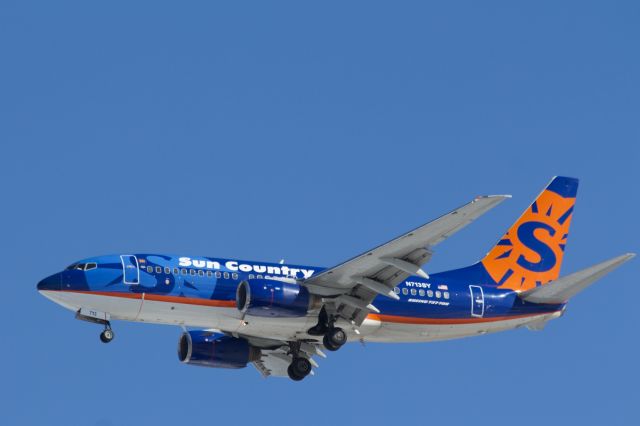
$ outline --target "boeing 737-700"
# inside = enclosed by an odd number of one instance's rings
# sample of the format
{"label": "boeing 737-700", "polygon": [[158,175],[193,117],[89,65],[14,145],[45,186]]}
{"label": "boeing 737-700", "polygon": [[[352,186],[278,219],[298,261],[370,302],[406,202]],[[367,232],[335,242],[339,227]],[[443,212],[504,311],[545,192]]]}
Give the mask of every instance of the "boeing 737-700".
{"label": "boeing 737-700", "polygon": [[196,256],[153,254],[117,254],[84,259],[42,280],[36,287],[41,294],[75,313],[76,318],[100,324],[104,327],[100,337],[106,344],[114,338],[111,321],[118,320],[177,325],[185,329],[178,342],[178,357],[182,363],[219,368],[242,368],[252,363],[263,376],[287,376],[297,381],[314,372],[317,357],[325,357],[323,350],[336,351],[348,341],[375,342],[424,342],[473,336],[522,327],[541,329],[549,320],[560,317],[571,297],[634,256],[631,252],[560,278],[560,272],[577,194],[578,179],[556,176],[530,206],[482,260],[473,265],[444,272],[428,274],[423,266],[431,259],[434,247],[503,201],[508,195],[483,196],[401,236],[330,268]]}

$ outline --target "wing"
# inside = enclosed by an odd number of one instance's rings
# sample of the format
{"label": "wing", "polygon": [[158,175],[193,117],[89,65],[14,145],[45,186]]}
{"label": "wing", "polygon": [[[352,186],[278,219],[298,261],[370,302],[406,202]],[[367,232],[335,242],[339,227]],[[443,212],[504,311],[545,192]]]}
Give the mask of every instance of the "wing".
{"label": "wing", "polygon": [[410,276],[415,275],[429,277],[420,267],[429,260],[432,254],[432,247],[449,237],[510,196],[506,195],[480,196],[469,203],[403,235],[310,278],[302,282],[310,292],[325,298],[325,306],[331,314],[337,315],[359,326],[370,311],[377,312],[375,306],[371,305],[372,300],[379,294],[398,299],[392,288]]}

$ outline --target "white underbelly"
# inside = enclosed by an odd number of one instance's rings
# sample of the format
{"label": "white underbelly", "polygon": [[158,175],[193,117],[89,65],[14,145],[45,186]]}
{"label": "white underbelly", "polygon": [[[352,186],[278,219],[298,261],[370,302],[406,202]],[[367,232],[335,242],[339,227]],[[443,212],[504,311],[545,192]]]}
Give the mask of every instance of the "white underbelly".
{"label": "white underbelly", "polygon": [[378,342],[423,342],[452,339],[475,336],[518,328],[530,324],[545,321],[559,317],[561,313],[556,311],[556,313],[510,319],[500,319],[502,320],[460,324],[408,324],[387,322],[383,322],[379,330],[366,338],[367,341]]}
{"label": "white underbelly", "polygon": [[[315,325],[317,318],[313,316],[294,318],[276,318],[256,317],[248,315],[243,318],[241,313],[234,307],[208,306],[190,303],[181,303],[177,300],[169,301],[150,300],[141,294],[136,299],[129,294],[121,296],[112,296],[81,292],[41,291],[44,296],[74,312],[81,308],[87,308],[109,313],[113,320],[133,321],[221,330],[227,332],[278,340],[320,339],[306,334],[307,330]],[[412,324],[385,322],[368,318],[357,328],[340,319],[336,325],[344,328],[350,342],[361,340],[375,342],[424,342],[473,336],[516,328],[525,325],[558,317],[561,313],[555,313],[529,317],[463,324]]]}

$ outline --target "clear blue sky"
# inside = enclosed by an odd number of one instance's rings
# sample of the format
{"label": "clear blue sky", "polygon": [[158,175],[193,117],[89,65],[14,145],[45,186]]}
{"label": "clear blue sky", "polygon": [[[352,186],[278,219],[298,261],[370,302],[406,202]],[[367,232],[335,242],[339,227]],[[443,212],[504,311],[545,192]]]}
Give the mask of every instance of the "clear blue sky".
{"label": "clear blue sky", "polygon": [[4,424],[131,425],[283,423],[326,424],[327,417],[361,425],[448,424],[536,425],[564,421],[586,425],[634,423],[640,398],[638,258],[574,299],[565,316],[538,333],[522,330],[449,342],[407,345],[351,345],[323,360],[316,376],[299,384],[277,379],[263,380],[252,367],[237,372],[182,366],[176,358],[178,327],[115,323],[116,341],[104,346],[98,339],[99,327],[73,320],[73,314],[37,295],[35,282],[75,260],[92,255],[136,251],[195,254],[329,266],[450,210],[481,193],[512,193],[515,197],[438,247],[428,272],[465,265],[481,257],[554,174],[581,177],[581,186],[563,271],[570,272],[626,251],[638,251],[640,160],[640,8],[637,2],[284,2],[43,2],[3,1],[0,5],[0,115],[3,285],[0,405]]}

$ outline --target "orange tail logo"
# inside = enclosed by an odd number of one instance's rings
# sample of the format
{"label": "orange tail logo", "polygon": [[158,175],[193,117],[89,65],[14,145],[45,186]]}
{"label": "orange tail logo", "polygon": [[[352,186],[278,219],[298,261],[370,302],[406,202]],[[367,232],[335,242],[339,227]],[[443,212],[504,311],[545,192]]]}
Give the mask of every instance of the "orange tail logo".
{"label": "orange tail logo", "polygon": [[500,288],[524,291],[547,283],[558,278],[566,244],[577,191],[577,179],[557,177],[551,183],[508,231],[482,261],[489,274]]}

